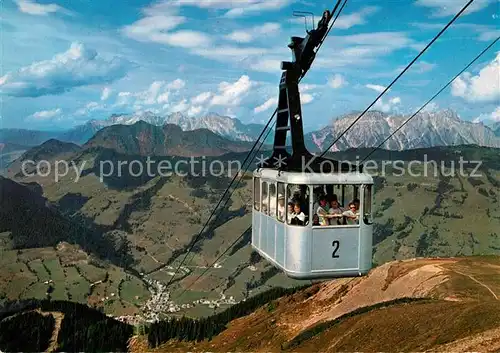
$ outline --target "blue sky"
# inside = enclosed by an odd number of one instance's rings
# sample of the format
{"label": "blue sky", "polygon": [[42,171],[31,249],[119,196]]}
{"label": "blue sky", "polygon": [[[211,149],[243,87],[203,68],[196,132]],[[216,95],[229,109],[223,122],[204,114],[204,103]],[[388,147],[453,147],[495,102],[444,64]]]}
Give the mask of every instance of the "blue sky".
{"label": "blue sky", "polygon": [[[105,119],[114,113],[131,113],[145,111],[166,114],[179,111],[196,117],[211,112],[233,116],[246,123],[266,121],[276,104],[281,61],[292,58],[287,45],[291,35],[304,35],[304,20],[291,17],[294,10],[315,12],[317,21],[324,9],[333,7],[335,1],[295,0],[163,0],[152,2],[141,0],[70,0],[3,0],[2,5],[2,59],[0,85],[2,103],[0,127],[51,129],[66,129],[93,119]],[[350,0],[302,85],[304,124],[308,130],[320,128],[336,117],[354,110],[363,110],[379,93],[467,1],[463,0]],[[387,94],[375,107],[388,113],[412,113],[495,38],[499,35],[500,0],[475,0],[470,8]],[[428,109],[455,109],[465,120],[500,121],[500,45],[497,44]]]}

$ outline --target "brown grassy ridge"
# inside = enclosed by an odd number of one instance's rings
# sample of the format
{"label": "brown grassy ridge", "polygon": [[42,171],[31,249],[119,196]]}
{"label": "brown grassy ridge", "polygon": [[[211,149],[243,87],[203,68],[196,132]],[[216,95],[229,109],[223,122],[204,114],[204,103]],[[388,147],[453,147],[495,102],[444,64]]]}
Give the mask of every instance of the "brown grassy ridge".
{"label": "brown grassy ridge", "polygon": [[[191,343],[172,341],[154,350],[158,352],[175,351],[215,351],[219,352],[238,351],[323,351],[327,352],[360,350],[365,352],[376,351],[423,351],[456,345],[473,340],[479,348],[489,340],[493,342],[500,327],[500,256],[444,259],[419,259],[392,262],[376,268],[365,278],[341,279],[317,284],[305,291],[282,298],[260,308],[250,315],[231,322],[226,330],[209,342]],[[360,309],[402,298],[428,298],[428,300],[379,307],[341,320],[330,326],[325,324]],[[315,335],[310,335],[287,349],[287,345],[299,336],[321,324],[325,327]],[[145,351],[144,338],[136,337],[131,345],[131,351]]]}

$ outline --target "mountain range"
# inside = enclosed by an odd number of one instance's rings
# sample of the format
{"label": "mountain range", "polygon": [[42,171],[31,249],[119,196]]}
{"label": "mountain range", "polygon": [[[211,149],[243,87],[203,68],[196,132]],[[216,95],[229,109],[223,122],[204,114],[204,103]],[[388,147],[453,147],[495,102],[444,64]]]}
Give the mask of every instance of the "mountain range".
{"label": "mountain range", "polygon": [[[251,142],[258,138],[264,126],[257,124],[245,124],[237,119],[212,113],[199,118],[189,117],[179,113],[162,116],[147,112],[135,114],[115,114],[104,120],[92,120],[66,131],[54,132],[17,129],[0,129],[0,143],[27,146],[38,145],[51,138],[66,142],[84,145],[100,131],[108,127],[127,125],[129,126],[141,121],[161,128],[167,125],[177,125],[181,130],[176,130],[171,127],[167,130],[174,133],[205,130],[204,135],[209,131],[225,139],[238,142]],[[417,115],[388,141],[382,147],[386,149],[398,150],[464,144],[472,144],[491,147],[500,147],[500,123],[497,122],[489,126],[463,120],[453,110],[444,110],[436,112],[423,112]],[[332,147],[333,152],[350,148],[370,147],[377,146],[403,124],[408,117],[403,115],[391,115],[377,111],[370,111]],[[307,147],[314,152],[327,148],[358,116],[357,111],[335,119],[322,129],[306,134],[305,139]],[[177,137],[170,136],[174,141]]]}
{"label": "mountain range", "polygon": [[[417,115],[398,131],[394,132],[404,124],[408,117],[403,115],[389,115],[376,111],[368,112],[343,136],[335,144],[331,150],[338,151],[350,148],[373,147],[378,146],[390,135],[395,134],[380,147],[392,150],[400,150],[438,146],[445,146],[467,144],[473,144],[491,147],[500,147],[500,125],[488,127],[482,123],[474,123],[463,120],[453,110],[444,110],[437,112],[423,112]],[[312,151],[322,151],[329,147],[354,121],[359,116],[359,112],[353,112],[333,121],[329,125],[318,131],[307,134],[305,138],[308,148]]]}

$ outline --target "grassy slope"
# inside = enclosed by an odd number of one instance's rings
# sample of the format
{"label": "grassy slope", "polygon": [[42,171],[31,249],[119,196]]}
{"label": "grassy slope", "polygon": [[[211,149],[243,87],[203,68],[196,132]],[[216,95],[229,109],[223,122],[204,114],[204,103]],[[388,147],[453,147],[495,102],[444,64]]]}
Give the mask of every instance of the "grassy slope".
{"label": "grassy slope", "polygon": [[[303,292],[278,300],[259,309],[249,316],[233,321],[225,331],[211,341],[194,344],[182,342],[170,342],[153,351],[159,352],[195,350],[204,351],[279,351],[297,336],[323,323],[328,322],[354,310],[397,298],[426,297],[430,300],[390,306],[373,310],[345,319],[294,346],[291,350],[304,352],[319,351],[418,351],[427,350],[500,328],[500,269],[500,257],[471,257],[448,260],[421,260],[390,263],[374,270],[367,278],[348,282],[342,280],[319,284]],[[143,339],[139,337],[132,346],[132,352],[145,348]],[[432,283],[436,276],[440,279]]]}
{"label": "grassy slope", "polygon": [[[0,296],[10,300],[34,298],[44,299],[50,285],[53,289],[51,296],[53,300],[69,300],[95,306],[102,306],[105,312],[114,315],[123,315],[137,313],[139,304],[149,299],[150,295],[143,283],[135,277],[126,273],[119,267],[105,264],[97,266],[96,262],[77,247],[62,243],[58,248],[27,249],[22,251],[0,249]],[[44,283],[51,280],[53,283]]]}

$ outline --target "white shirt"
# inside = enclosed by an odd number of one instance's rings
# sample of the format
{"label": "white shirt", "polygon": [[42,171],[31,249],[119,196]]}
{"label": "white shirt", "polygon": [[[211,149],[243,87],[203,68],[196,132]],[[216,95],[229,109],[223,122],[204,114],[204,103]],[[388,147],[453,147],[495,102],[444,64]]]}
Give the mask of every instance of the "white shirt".
{"label": "white shirt", "polygon": [[283,205],[279,205],[278,203],[278,219],[283,220],[285,215],[285,206]]}

